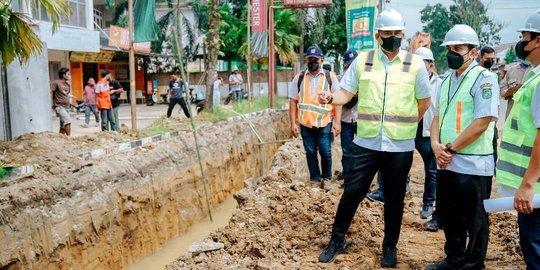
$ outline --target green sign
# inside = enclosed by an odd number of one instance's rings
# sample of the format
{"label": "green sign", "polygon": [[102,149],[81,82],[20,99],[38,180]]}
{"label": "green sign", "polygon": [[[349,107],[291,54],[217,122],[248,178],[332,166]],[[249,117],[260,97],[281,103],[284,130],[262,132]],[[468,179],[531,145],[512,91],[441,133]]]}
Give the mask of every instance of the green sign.
{"label": "green sign", "polygon": [[377,0],[347,0],[346,3],[347,37],[348,47],[350,49],[356,49],[357,51],[374,49],[376,41],[374,36],[375,32],[374,28],[377,11]]}

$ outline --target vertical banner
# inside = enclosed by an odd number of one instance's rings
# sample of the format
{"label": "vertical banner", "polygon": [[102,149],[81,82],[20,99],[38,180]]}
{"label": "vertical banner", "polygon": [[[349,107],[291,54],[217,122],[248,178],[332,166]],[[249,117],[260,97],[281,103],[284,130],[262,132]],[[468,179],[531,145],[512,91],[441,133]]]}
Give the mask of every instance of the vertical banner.
{"label": "vertical banner", "polygon": [[251,0],[251,8],[252,43],[252,53],[253,57],[257,58],[266,57],[268,53],[268,15],[267,0]]}
{"label": "vertical banner", "polygon": [[376,41],[374,36],[375,32],[374,28],[376,15],[378,14],[377,9],[377,0],[346,0],[346,20],[347,40],[348,48],[358,50],[356,51],[374,49]]}

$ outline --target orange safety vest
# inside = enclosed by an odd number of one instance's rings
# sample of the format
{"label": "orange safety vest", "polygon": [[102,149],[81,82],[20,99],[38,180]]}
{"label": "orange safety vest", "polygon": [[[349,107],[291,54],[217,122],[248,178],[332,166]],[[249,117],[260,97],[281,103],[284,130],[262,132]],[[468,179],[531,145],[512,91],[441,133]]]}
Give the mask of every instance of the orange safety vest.
{"label": "orange safety vest", "polygon": [[101,80],[100,80],[96,86],[96,89],[100,89],[98,90],[99,92],[95,94],[97,98],[97,102],[96,104],[98,109],[110,109],[112,108],[112,104],[110,98],[110,88],[108,83],[107,80],[103,79]]}
{"label": "orange safety vest", "polygon": [[[330,92],[330,86],[324,73],[319,74],[320,77],[318,81],[317,90],[314,96],[312,96],[311,91],[310,79],[307,77],[309,73],[308,71],[304,72],[304,77],[299,88],[299,101],[297,105],[299,112],[298,116],[300,124],[307,127],[324,127],[328,125],[331,120],[333,108],[333,106],[329,104],[320,104],[318,101],[318,94],[324,92]],[[298,80],[301,74],[298,74]]]}

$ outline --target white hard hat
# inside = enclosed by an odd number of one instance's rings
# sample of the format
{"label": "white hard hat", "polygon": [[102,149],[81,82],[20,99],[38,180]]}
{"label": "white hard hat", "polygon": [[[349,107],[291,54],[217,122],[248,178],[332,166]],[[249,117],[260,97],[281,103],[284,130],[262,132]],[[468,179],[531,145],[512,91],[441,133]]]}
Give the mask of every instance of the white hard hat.
{"label": "white hard hat", "polygon": [[463,24],[457,24],[452,27],[446,34],[443,42],[441,46],[455,45],[464,44],[469,44],[479,46],[479,41],[478,36],[474,29],[467,25]]}
{"label": "white hard hat", "polygon": [[528,18],[525,24],[525,27],[518,30],[516,31],[521,32],[531,32],[540,33],[540,9]]}
{"label": "white hard hat", "polygon": [[401,14],[393,9],[388,9],[390,10],[385,10],[378,15],[376,19],[375,28],[375,30],[391,31],[398,30],[404,30],[405,28],[405,24]]}
{"label": "white hard hat", "polygon": [[420,47],[413,53],[422,57],[423,60],[427,60],[434,61],[433,53],[432,52],[429,48],[424,47]]}

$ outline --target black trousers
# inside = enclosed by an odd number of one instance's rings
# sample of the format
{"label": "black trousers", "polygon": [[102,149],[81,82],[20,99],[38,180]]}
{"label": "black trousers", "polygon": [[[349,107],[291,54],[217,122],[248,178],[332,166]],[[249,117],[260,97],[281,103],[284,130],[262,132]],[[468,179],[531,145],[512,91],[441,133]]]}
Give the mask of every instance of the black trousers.
{"label": "black trousers", "polygon": [[366,196],[369,190],[370,186],[377,171],[381,173],[384,188],[383,193],[385,198],[384,211],[384,232],[383,247],[396,247],[399,238],[402,219],[407,178],[412,164],[413,156],[413,151],[405,152],[388,152],[376,151],[361,147],[353,143],[351,147],[350,168],[350,173],[345,177],[344,184],[344,191],[340,200],[337,211],[332,230],[332,241],[339,241],[343,240],[351,224],[359,204]]}
{"label": "black trousers", "polygon": [[489,218],[483,207],[483,200],[488,198],[488,189],[492,189],[490,185],[492,176],[482,176],[462,174],[446,170],[439,170],[438,180],[440,200],[439,211],[439,218],[442,223],[446,239],[444,248],[447,256],[447,260],[459,267],[466,264],[472,269],[482,269],[485,261],[488,243],[489,233]]}
{"label": "black trousers", "polygon": [[169,106],[167,112],[167,117],[169,118],[171,115],[174,108],[176,104],[179,104],[181,106],[186,117],[190,118],[190,114],[186,103],[184,98],[175,99],[171,98],[169,104]]}

